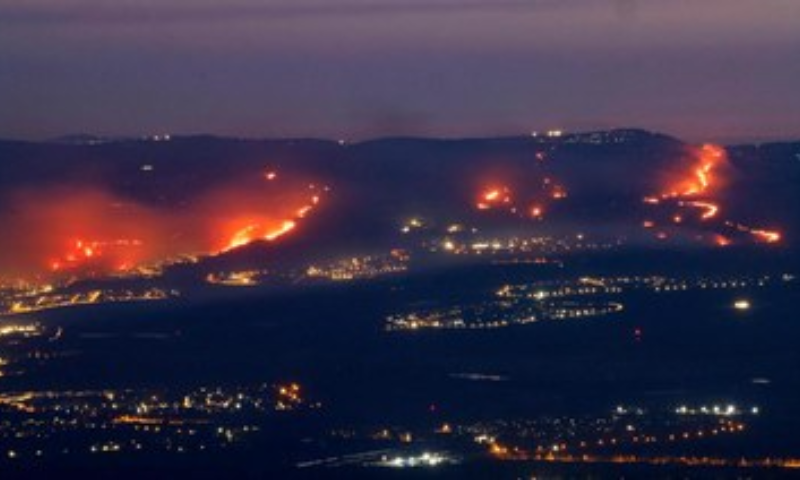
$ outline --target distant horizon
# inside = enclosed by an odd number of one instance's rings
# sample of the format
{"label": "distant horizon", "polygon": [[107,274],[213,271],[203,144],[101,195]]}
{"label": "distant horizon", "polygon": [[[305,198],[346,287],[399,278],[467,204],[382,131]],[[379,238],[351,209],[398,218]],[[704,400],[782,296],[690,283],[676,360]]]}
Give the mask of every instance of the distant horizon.
{"label": "distant horizon", "polygon": [[267,133],[249,135],[208,131],[178,132],[163,131],[131,134],[119,133],[74,132],[41,137],[17,137],[0,134],[0,141],[39,143],[49,143],[82,137],[95,138],[112,141],[123,140],[150,140],[164,136],[177,138],[208,137],[253,141],[286,140],[307,140],[358,143],[401,138],[449,141],[506,138],[529,137],[535,133],[540,137],[547,138],[547,131],[560,130],[565,136],[624,130],[637,130],[670,137],[689,144],[713,143],[723,145],[793,142],[800,141],[800,132],[793,134],[753,134],[733,137],[719,137],[683,136],[667,131],[637,126],[620,126],[604,128],[589,128],[574,130],[564,129],[555,127],[541,130],[494,132],[488,131],[484,133],[477,132],[461,134],[441,134],[420,132],[410,133],[388,131],[371,135],[339,135],[312,134],[284,135]]}
{"label": "distant horizon", "polygon": [[554,128],[571,131],[600,130],[619,125],[635,125],[693,141],[722,143],[800,137],[800,56],[799,2],[792,0],[618,0],[591,2],[541,0],[456,1],[340,0],[239,0],[224,4],[207,0],[144,0],[109,3],[102,0],[33,0],[29,2],[0,1],[0,134],[13,138],[40,139],[78,132],[97,132],[102,135],[195,132],[241,137],[312,137],[366,139],[389,135],[469,137]]}

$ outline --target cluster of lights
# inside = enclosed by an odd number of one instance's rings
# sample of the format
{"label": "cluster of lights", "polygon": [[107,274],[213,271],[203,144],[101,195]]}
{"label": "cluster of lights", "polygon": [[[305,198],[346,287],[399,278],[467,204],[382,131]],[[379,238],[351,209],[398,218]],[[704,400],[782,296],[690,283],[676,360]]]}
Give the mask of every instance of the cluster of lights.
{"label": "cluster of lights", "polygon": [[[253,421],[275,411],[315,410],[322,407],[318,402],[309,402],[302,393],[302,388],[298,383],[292,382],[275,386],[263,385],[248,387],[202,387],[186,392],[133,390],[69,391],[32,391],[0,394],[0,414],[5,420],[0,425],[0,440],[16,457],[29,457],[37,452],[36,456],[85,452],[99,454],[136,450],[195,451],[242,441],[244,436],[260,429]],[[81,438],[78,443],[68,439]]]}
{"label": "cluster of lights", "polygon": [[385,456],[378,462],[374,464],[377,466],[395,468],[407,468],[436,467],[445,464],[454,463],[454,459],[444,453],[430,452],[424,452],[415,456],[395,456],[393,457]]}
{"label": "cluster of lights", "polygon": [[247,271],[242,271],[219,273],[209,273],[206,277],[206,282],[213,285],[231,286],[238,287],[249,287],[258,285],[260,277],[264,276],[267,272],[256,270],[245,270]]}
{"label": "cluster of lights", "polygon": [[313,264],[306,268],[304,274],[305,279],[317,280],[321,279],[333,281],[349,281],[402,273],[408,270],[411,257],[407,251],[400,249],[395,249],[387,254],[361,256],[339,260],[326,264]]}
{"label": "cluster of lights", "polygon": [[116,289],[92,290],[81,292],[55,292],[33,296],[23,296],[14,298],[0,313],[7,315],[15,315],[66,307],[111,303],[146,301],[159,301],[178,296],[179,292],[175,290],[168,290],[154,287],[141,290],[127,289]]}
{"label": "cluster of lights", "polygon": [[[720,416],[726,417],[743,415],[746,411],[733,404],[729,404],[725,405],[714,405],[708,406],[704,405],[699,407],[693,407],[682,405],[675,409],[675,413],[678,415],[697,415]],[[747,411],[752,415],[756,415],[760,414],[760,407],[754,406]]]}

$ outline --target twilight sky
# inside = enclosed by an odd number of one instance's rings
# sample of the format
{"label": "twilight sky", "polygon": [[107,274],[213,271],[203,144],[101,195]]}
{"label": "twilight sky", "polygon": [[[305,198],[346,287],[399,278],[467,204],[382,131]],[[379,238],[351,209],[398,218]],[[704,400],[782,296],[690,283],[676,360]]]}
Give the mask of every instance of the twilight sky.
{"label": "twilight sky", "polygon": [[787,0],[207,0],[0,0],[0,137],[38,139],[72,133],[131,135],[158,133],[208,133],[256,137],[305,136],[361,138],[390,134],[449,136],[518,133],[557,127],[572,130],[635,126],[668,132],[693,141],[800,137],[800,0]]}

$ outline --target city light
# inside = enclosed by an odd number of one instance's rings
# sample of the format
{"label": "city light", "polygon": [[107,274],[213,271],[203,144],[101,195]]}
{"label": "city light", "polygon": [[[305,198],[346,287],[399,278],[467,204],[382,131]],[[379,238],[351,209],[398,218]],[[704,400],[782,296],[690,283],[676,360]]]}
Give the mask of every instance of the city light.
{"label": "city light", "polygon": [[753,307],[752,306],[750,301],[745,299],[739,299],[734,302],[733,307],[737,310],[741,311],[745,311],[749,310]]}

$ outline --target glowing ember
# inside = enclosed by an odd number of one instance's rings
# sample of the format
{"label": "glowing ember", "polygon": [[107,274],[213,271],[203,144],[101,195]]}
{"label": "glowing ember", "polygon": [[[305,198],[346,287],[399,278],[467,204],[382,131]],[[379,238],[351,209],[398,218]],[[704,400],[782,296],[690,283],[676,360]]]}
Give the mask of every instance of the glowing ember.
{"label": "glowing ember", "polygon": [[482,189],[476,197],[475,208],[482,211],[497,210],[505,212],[516,217],[539,221],[543,219],[546,211],[554,202],[566,199],[569,193],[565,186],[552,177],[545,176],[537,178],[538,186],[530,189],[517,185],[513,187],[496,183],[488,188]]}
{"label": "glowing ember", "polygon": [[490,202],[494,201],[500,197],[501,192],[498,190],[492,190],[484,194],[484,196],[483,196],[485,200]]}
{"label": "glowing ember", "polygon": [[731,245],[732,241],[728,238],[724,236],[720,235],[716,235],[714,239],[715,244],[720,247],[725,247]]}
{"label": "glowing ember", "polygon": [[781,238],[781,234],[777,232],[764,230],[751,230],[750,233],[754,235],[758,240],[768,243],[775,243],[780,242]]}
{"label": "glowing ember", "polygon": [[311,206],[306,206],[299,208],[296,214],[297,218],[305,218],[306,215],[310,212],[313,207]]}
{"label": "glowing ember", "polygon": [[476,208],[480,210],[488,210],[503,204],[507,205],[512,203],[511,191],[505,187],[500,188],[491,188],[485,191],[479,196],[479,200],[476,204]]}
{"label": "glowing ember", "polygon": [[552,191],[551,196],[554,200],[560,200],[566,198],[567,198],[568,195],[566,191],[563,187],[559,186],[555,186]]}
{"label": "glowing ember", "polygon": [[701,219],[704,220],[708,220],[717,216],[719,210],[719,206],[715,204],[710,202],[700,201],[693,201],[691,202],[681,202],[680,205],[685,206],[697,208],[702,210]]}

